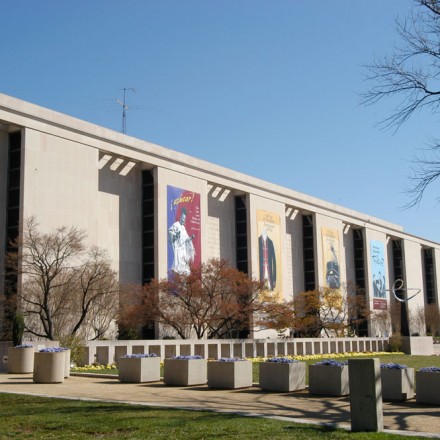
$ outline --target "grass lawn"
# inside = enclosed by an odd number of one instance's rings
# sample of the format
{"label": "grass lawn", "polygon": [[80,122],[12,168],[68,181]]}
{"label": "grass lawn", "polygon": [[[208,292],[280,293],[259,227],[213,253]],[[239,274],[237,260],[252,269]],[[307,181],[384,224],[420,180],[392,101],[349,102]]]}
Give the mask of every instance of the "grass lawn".
{"label": "grass lawn", "polygon": [[[202,411],[188,411],[147,407],[143,406],[112,403],[86,402],[8,394],[0,394],[0,418],[1,422],[0,439],[55,439],[59,440],[70,439],[192,439],[281,439],[310,440],[331,439],[340,440],[375,440],[379,439],[404,440],[401,436],[379,433],[353,433],[340,430],[332,430],[321,427],[302,425],[281,421],[259,418],[241,417],[231,414],[219,414]],[[416,440],[424,437],[411,437]]]}

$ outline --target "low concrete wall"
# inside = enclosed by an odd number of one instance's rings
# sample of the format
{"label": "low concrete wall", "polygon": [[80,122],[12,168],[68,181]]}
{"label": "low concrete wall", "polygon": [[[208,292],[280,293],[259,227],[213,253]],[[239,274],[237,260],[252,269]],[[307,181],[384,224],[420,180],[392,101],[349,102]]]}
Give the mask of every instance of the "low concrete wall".
{"label": "low concrete wall", "polygon": [[13,346],[12,342],[0,342],[0,372],[5,372],[8,370],[7,359],[8,352],[8,348]]}
{"label": "low concrete wall", "polygon": [[416,336],[408,337],[402,336],[402,350],[405,354],[416,355],[434,355],[434,349],[433,338],[430,336]]}
{"label": "low concrete wall", "polygon": [[126,354],[143,353],[154,353],[163,359],[180,355],[199,355],[205,358],[216,359],[223,357],[260,357],[291,355],[312,355],[317,354],[370,351],[371,352],[386,351],[388,347],[388,338],[299,338],[297,339],[246,339],[240,340],[236,339],[220,340],[130,340],[92,341],[88,342],[83,361],[84,365],[96,362],[100,364],[108,364],[114,362]]}

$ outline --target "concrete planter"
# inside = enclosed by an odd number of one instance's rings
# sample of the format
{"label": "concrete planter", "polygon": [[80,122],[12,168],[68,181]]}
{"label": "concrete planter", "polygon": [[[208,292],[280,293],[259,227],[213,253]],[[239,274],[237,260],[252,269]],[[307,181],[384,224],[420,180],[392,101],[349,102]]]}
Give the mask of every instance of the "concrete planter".
{"label": "concrete planter", "polygon": [[319,365],[309,365],[309,393],[312,394],[321,395],[344,396],[349,394],[349,380],[348,365],[339,366]]}
{"label": "concrete planter", "polygon": [[263,362],[259,364],[259,370],[260,378],[259,387],[263,389],[275,391],[286,392],[305,389],[305,384],[306,362],[285,363]]}
{"label": "concrete planter", "polygon": [[396,401],[402,401],[410,399],[414,397],[414,369],[412,368],[397,369],[387,368],[381,368],[381,375],[382,397],[383,400]]}
{"label": "concrete planter", "polygon": [[34,352],[34,364],[33,381],[39,383],[61,383],[64,381],[66,365],[66,356],[64,351],[60,351],[56,352]]}
{"label": "concrete planter", "polygon": [[7,365],[9,373],[24,374],[33,372],[34,364],[34,347],[8,347],[8,363]]}
{"label": "concrete planter", "polygon": [[417,403],[440,404],[440,372],[426,372],[416,371],[416,399]]}
{"label": "concrete planter", "polygon": [[69,378],[70,376],[70,371],[71,355],[71,351],[70,349],[66,349],[64,350],[65,358],[65,365],[64,378]]}
{"label": "concrete planter", "polygon": [[208,386],[211,388],[226,389],[233,389],[251,387],[252,385],[252,361],[242,360],[244,361],[233,361],[229,362],[217,361],[210,361],[207,365],[207,374]]}
{"label": "concrete planter", "polygon": [[164,361],[164,381],[167,385],[184,386],[188,386],[206,384],[207,380],[207,359],[178,359],[166,358]]}
{"label": "concrete planter", "polygon": [[140,383],[147,382],[155,382],[160,380],[160,357],[122,357],[118,359],[119,375],[119,380],[122,382]]}

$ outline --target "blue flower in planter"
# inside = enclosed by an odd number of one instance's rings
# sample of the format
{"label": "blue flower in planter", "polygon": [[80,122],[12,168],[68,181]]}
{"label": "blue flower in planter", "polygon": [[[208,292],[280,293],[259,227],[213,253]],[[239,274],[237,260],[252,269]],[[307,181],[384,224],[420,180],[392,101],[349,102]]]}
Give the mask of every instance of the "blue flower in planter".
{"label": "blue flower in planter", "polygon": [[440,373],[440,367],[430,366],[432,367],[424,367],[419,370],[421,372],[425,372]]}
{"label": "blue flower in planter", "polygon": [[299,361],[297,360],[281,357],[275,357],[273,358],[269,358],[265,361],[267,362],[274,363],[296,363]]}
{"label": "blue flower in planter", "polygon": [[172,359],[183,360],[190,360],[199,359],[203,359],[202,356],[198,355],[181,355],[179,356],[173,356]]}
{"label": "blue flower in planter", "polygon": [[158,356],[154,353],[147,354],[145,353],[138,353],[134,354],[128,354],[122,357],[125,358],[145,358],[156,357]]}
{"label": "blue flower in planter", "polygon": [[230,358],[224,357],[226,358],[221,358],[217,360],[220,362],[234,362],[245,361],[245,359],[239,358]]}
{"label": "blue flower in planter", "polygon": [[331,359],[327,359],[329,360],[324,360],[320,362],[315,363],[314,365],[325,366],[342,367],[346,365],[348,365],[348,361],[338,361]]}
{"label": "blue flower in planter", "polygon": [[31,348],[34,346],[31,344],[20,344],[22,345],[18,345],[13,348]]}
{"label": "blue flower in planter", "polygon": [[384,369],[406,369],[407,367],[406,365],[402,365],[397,363],[381,363],[380,367]]}
{"label": "blue flower in planter", "polygon": [[44,353],[49,353],[62,352],[68,350],[68,348],[62,347],[46,347],[41,349],[40,348],[39,352]]}

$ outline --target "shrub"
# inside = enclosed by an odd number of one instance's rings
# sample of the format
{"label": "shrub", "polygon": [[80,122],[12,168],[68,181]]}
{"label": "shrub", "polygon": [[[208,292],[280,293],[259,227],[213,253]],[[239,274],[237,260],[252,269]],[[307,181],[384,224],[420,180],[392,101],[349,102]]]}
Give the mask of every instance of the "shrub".
{"label": "shrub", "polygon": [[71,335],[71,336],[60,338],[60,345],[69,348],[71,351],[71,363],[78,365],[82,365],[84,361],[84,358],[86,346],[86,342],[81,338],[77,336]]}
{"label": "shrub", "polygon": [[14,317],[13,324],[13,342],[14,346],[17,346],[22,344],[23,335],[25,327],[25,325],[24,318],[22,314],[17,312]]}
{"label": "shrub", "polygon": [[402,344],[401,335],[399,334],[392,334],[389,339],[389,350],[392,352],[401,352]]}

